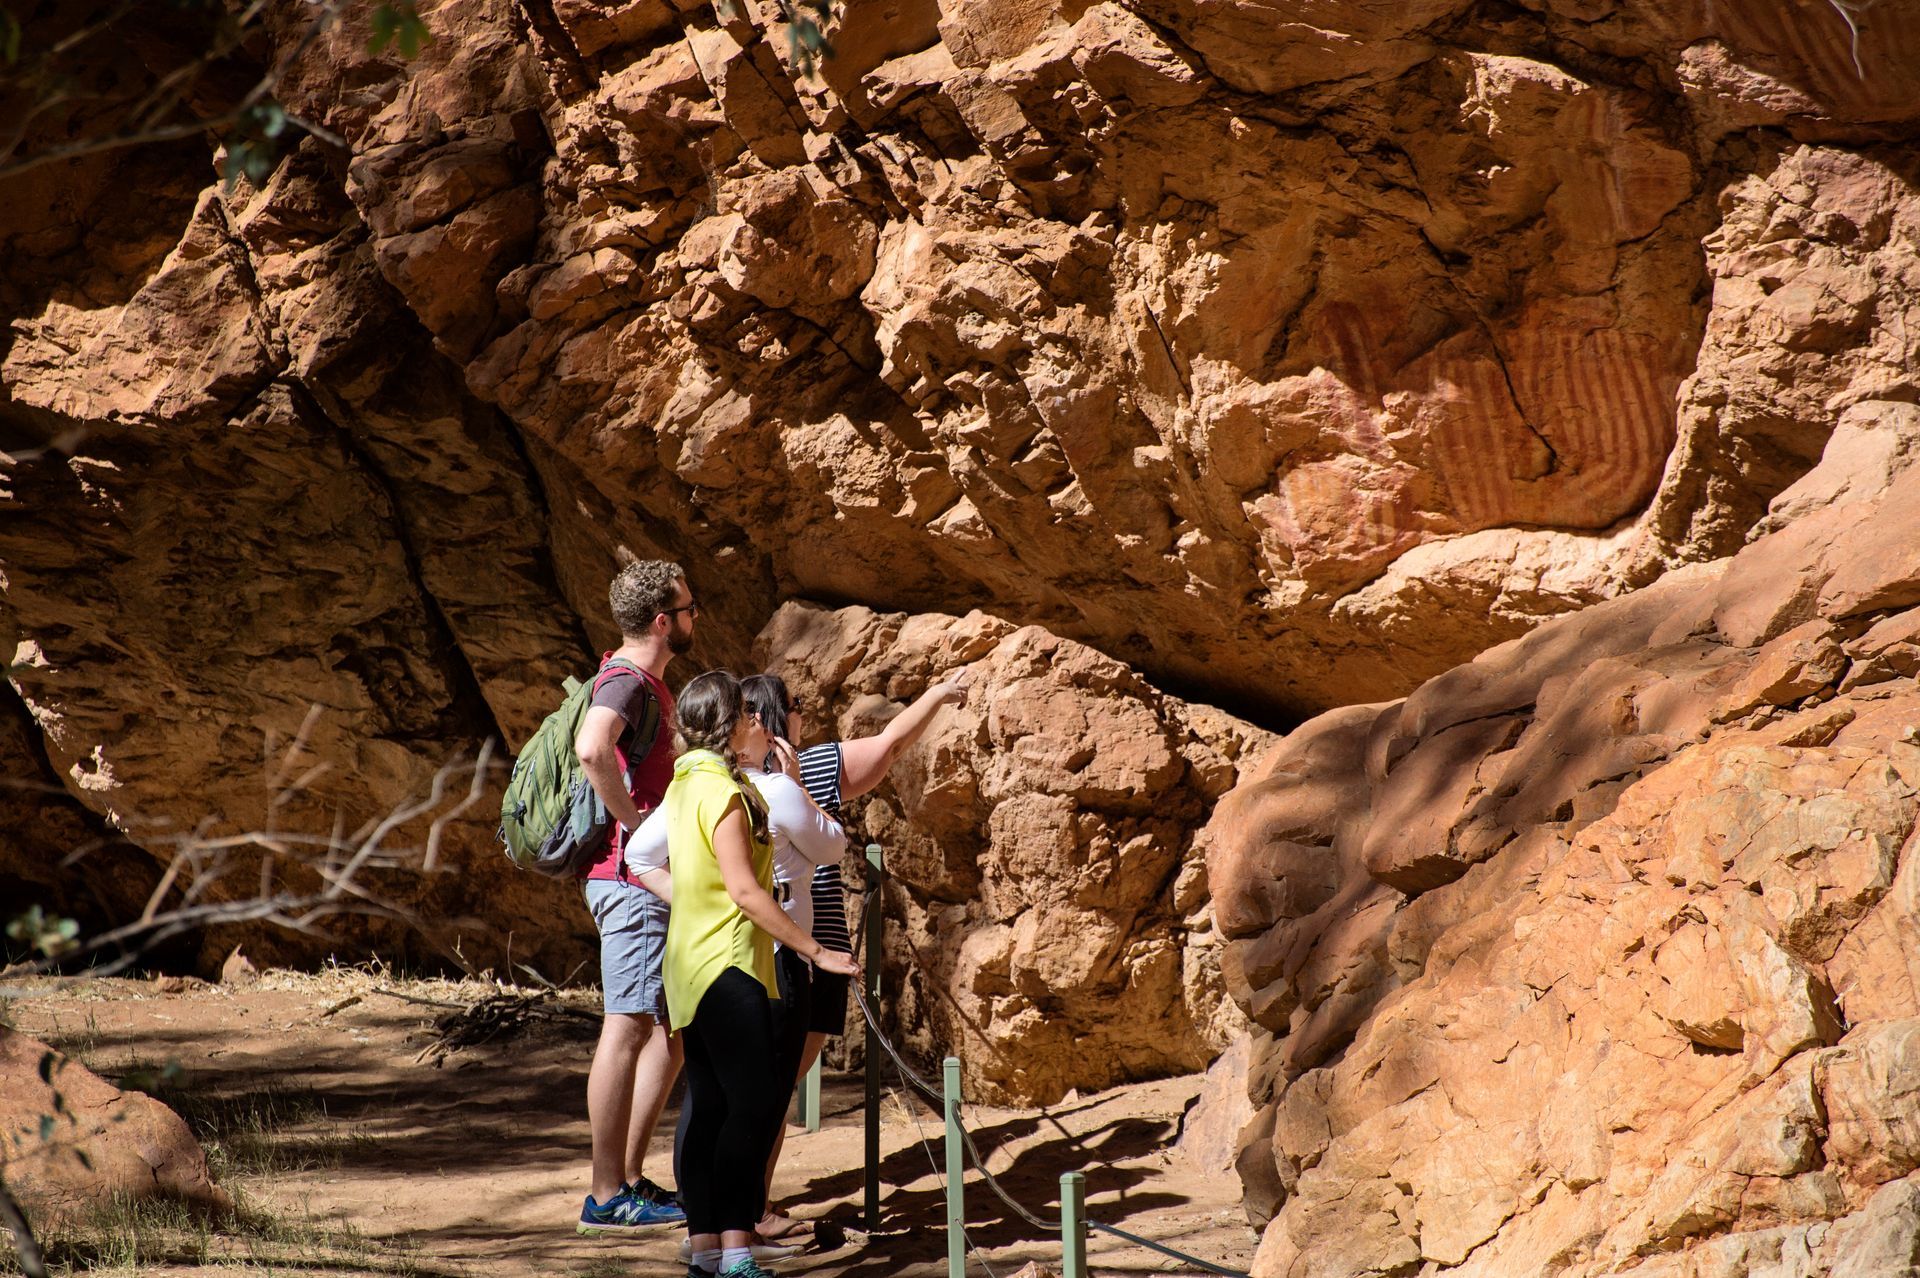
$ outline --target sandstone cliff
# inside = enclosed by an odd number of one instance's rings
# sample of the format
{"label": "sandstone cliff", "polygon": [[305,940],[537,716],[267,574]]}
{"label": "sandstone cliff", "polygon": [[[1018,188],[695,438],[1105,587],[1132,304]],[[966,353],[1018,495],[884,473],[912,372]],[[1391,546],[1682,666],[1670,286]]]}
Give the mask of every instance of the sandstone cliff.
{"label": "sandstone cliff", "polygon": [[[191,835],[364,829],[498,738],[511,750],[608,632],[601,591],[621,549],[681,559],[706,610],[691,667],[742,662],[787,599],[948,618],[977,608],[1030,653],[1079,644],[1042,701],[1161,745],[1112,774],[1167,786],[1153,799],[1071,799],[1072,753],[1035,755],[1031,781],[995,774],[996,727],[930,769],[979,790],[926,806],[903,788],[876,807],[1007,873],[1008,892],[965,904],[965,939],[916,970],[971,979],[969,1015],[1031,999],[1019,911],[1047,870],[1083,872],[1047,908],[1119,915],[1073,998],[1120,989],[1135,957],[1162,1010],[1127,1004],[1164,1038],[1125,1070],[1186,1067],[1219,1026],[1203,1005],[1205,920],[1193,843],[1222,777],[1201,753],[1247,728],[1187,729],[1208,702],[1254,723],[1383,701],[1541,623],[1719,557],[1833,494],[1777,499],[1835,446],[1882,448],[1881,417],[1915,398],[1917,32],[1910,0],[1875,6],[1855,50],[1842,12],[1810,1],[1309,4],[854,0],[817,79],[795,75],[768,9],[643,0],[453,0],[425,9],[435,39],[416,60],[372,55],[351,26],[304,45],[306,6],[272,3],[251,59],[290,58],[283,96],[346,145],[305,140],[261,187],[222,188],[208,139],[45,166],[8,182],[0,199],[0,628],[36,740],[4,738],[9,776],[58,777],[71,799],[37,799],[51,829],[116,823],[161,860]],[[411,919],[355,918],[253,950],[263,960],[371,947],[563,974],[590,951],[567,892],[506,872],[480,819],[449,826],[433,876],[378,881]],[[1414,831],[1446,828],[1444,795],[1358,862],[1341,860],[1286,910],[1350,902],[1355,936],[1388,911],[1374,901],[1500,846],[1492,826],[1436,853]],[[1293,1061],[1317,1064],[1365,1018],[1368,973],[1325,972],[1325,998],[1263,992],[1249,1007],[1270,1029],[1308,1007]],[[965,883],[904,832],[916,867],[903,906],[917,936]],[[100,70],[102,92],[138,92],[180,49],[143,37]],[[992,1084],[1038,1095],[1117,1074],[1046,1047],[1047,1071]],[[1009,852],[1015,810],[1046,827],[1074,807],[1074,834],[1028,864]],[[59,838],[6,836],[0,854],[19,882],[46,883]],[[1511,714],[1462,723],[1448,750],[1493,749]],[[1351,732],[1321,724],[1295,750],[1357,761]],[[49,137],[87,124],[84,102],[38,121]],[[959,1033],[928,1000],[915,1032]],[[1236,936],[1268,916],[1235,899]]]}
{"label": "sandstone cliff", "polygon": [[1920,1152],[1913,1130],[1920,978],[1911,943],[1920,921],[1920,501],[1920,411],[1903,402],[1851,418],[1819,467],[1777,499],[1765,533],[1733,557],[1542,627],[1428,683],[1403,702],[1338,710],[1302,726],[1215,813],[1209,869],[1229,989],[1259,1024],[1247,1073],[1256,1112],[1239,1157],[1251,1212],[1268,1223],[1255,1272],[1264,1275],[1457,1274],[1837,1275],[1909,1273],[1920,1248]]}
{"label": "sandstone cliff", "polygon": [[842,739],[868,735],[938,678],[965,665],[974,680],[967,707],[941,711],[924,741],[906,754],[871,801],[858,805],[857,827],[882,844],[895,887],[885,905],[903,988],[887,1010],[905,1045],[930,1057],[951,1051],[962,1058],[968,1095],[1054,1102],[1067,1091],[1200,1069],[1246,1025],[1223,992],[1202,849],[1193,839],[1216,801],[1271,744],[1270,735],[1219,713],[1160,694],[1127,667],[1069,640],[976,613],[963,618],[891,615],[788,605],[762,634],[755,652],[815,714],[826,714]]}

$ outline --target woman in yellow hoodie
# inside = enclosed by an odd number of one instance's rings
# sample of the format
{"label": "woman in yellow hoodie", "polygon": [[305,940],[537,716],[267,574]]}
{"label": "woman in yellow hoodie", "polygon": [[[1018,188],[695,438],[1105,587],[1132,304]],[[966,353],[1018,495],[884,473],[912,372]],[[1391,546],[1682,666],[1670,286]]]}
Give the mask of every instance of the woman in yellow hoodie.
{"label": "woman in yellow hoodie", "polygon": [[760,760],[770,748],[767,730],[745,707],[739,682],[728,672],[714,671],[690,680],[679,696],[675,715],[686,745],[665,796],[672,902],[663,964],[670,1028],[684,1035],[687,1092],[676,1140],[676,1175],[686,1215],[695,1272],[727,1278],[764,1278],[751,1256],[752,1230],[762,1211],[765,1169],[792,1080],[778,1076],[770,999],[778,997],[772,946],[777,941],[823,971],[858,976],[853,956],[825,948],[789,918],[773,895],[772,847],[764,802],[740,771],[739,758]]}

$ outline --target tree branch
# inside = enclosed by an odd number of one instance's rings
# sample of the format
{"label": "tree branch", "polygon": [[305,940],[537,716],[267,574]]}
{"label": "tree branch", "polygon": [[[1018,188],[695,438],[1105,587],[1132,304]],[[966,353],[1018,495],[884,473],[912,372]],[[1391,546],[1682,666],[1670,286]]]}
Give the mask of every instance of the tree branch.
{"label": "tree branch", "polygon": [[43,1252],[22,1209],[14,1198],[6,1184],[4,1178],[0,1176],[0,1224],[10,1230],[14,1239],[14,1246],[20,1260],[26,1278],[48,1278]]}
{"label": "tree branch", "polygon": [[[76,99],[60,87],[47,84],[55,59],[107,31],[137,9],[133,0],[124,0],[107,17],[60,40],[28,68],[15,70],[14,83],[28,85],[28,94],[45,93],[27,109],[5,148],[0,148],[0,181],[48,164],[114,150],[179,141],[207,132],[228,132],[245,123],[273,97],[282,79],[314,43],[339,20],[348,0],[316,0],[315,11],[300,38],[225,112],[160,123],[178,110],[189,88],[210,68],[240,50],[269,0],[255,0],[228,24],[209,49],[162,76],[155,85],[123,112],[122,120],[133,125],[14,159],[34,119],[53,106]],[[328,145],[344,147],[344,138],[306,119],[288,115],[286,119]]]}

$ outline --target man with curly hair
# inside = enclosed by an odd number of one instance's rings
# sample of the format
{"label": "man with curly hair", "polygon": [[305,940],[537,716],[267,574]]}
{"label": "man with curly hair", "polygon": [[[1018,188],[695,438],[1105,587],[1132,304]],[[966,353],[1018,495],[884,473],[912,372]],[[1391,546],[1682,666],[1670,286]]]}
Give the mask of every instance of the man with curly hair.
{"label": "man with curly hair", "polygon": [[675,1196],[643,1175],[644,1158],[667,1095],[681,1065],[679,1039],[669,1034],[662,971],[667,905],[629,878],[620,853],[627,836],[662,799],[673,772],[673,698],[662,677],[671,659],[691,646],[698,609],[681,567],[665,561],[637,561],[624,567],[609,586],[610,611],[623,636],[620,647],[604,656],[574,747],[590,783],[615,820],[606,849],[587,869],[583,889],[600,936],[605,1016],[587,1082],[592,1147],[592,1183],[577,1228],[584,1235],[681,1223],[686,1218]]}

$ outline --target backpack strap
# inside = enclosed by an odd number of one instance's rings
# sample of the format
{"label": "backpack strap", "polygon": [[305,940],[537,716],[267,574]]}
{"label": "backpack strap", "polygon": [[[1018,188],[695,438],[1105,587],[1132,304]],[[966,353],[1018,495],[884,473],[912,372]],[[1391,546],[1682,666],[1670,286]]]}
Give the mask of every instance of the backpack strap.
{"label": "backpack strap", "polygon": [[630,673],[639,679],[646,694],[646,704],[641,723],[634,726],[634,737],[637,748],[635,752],[642,758],[650,751],[660,725],[661,711],[658,697],[654,692],[651,680],[641,668],[624,658],[614,657],[604,663],[596,678],[594,692],[598,691],[605,679],[615,674]]}
{"label": "backpack strap", "polygon": [[[637,679],[645,698],[645,706],[640,724],[632,725],[636,745],[644,730],[645,742],[635,753],[643,759],[650,750],[658,727],[659,713],[658,700],[648,679],[640,667],[624,658],[612,657],[602,664],[594,679],[592,695],[596,695],[610,678],[627,673]],[[623,751],[623,763],[630,770],[631,755]]]}
{"label": "backpack strap", "polygon": [[[650,753],[660,727],[661,707],[650,681],[640,667],[625,658],[609,657],[601,666],[595,677],[589,700],[598,693],[608,678],[626,673],[637,679],[644,695],[641,722],[632,726],[633,750],[620,750],[622,761],[622,780],[631,792],[632,759],[636,757],[643,759]],[[628,875],[623,855],[616,859],[617,874],[624,880]]]}
{"label": "backpack strap", "polygon": [[599,688],[610,675],[626,672],[642,678],[642,683],[646,683],[642,669],[635,663],[625,658],[613,656],[606,659],[598,669],[594,682],[594,689],[597,693]]}

